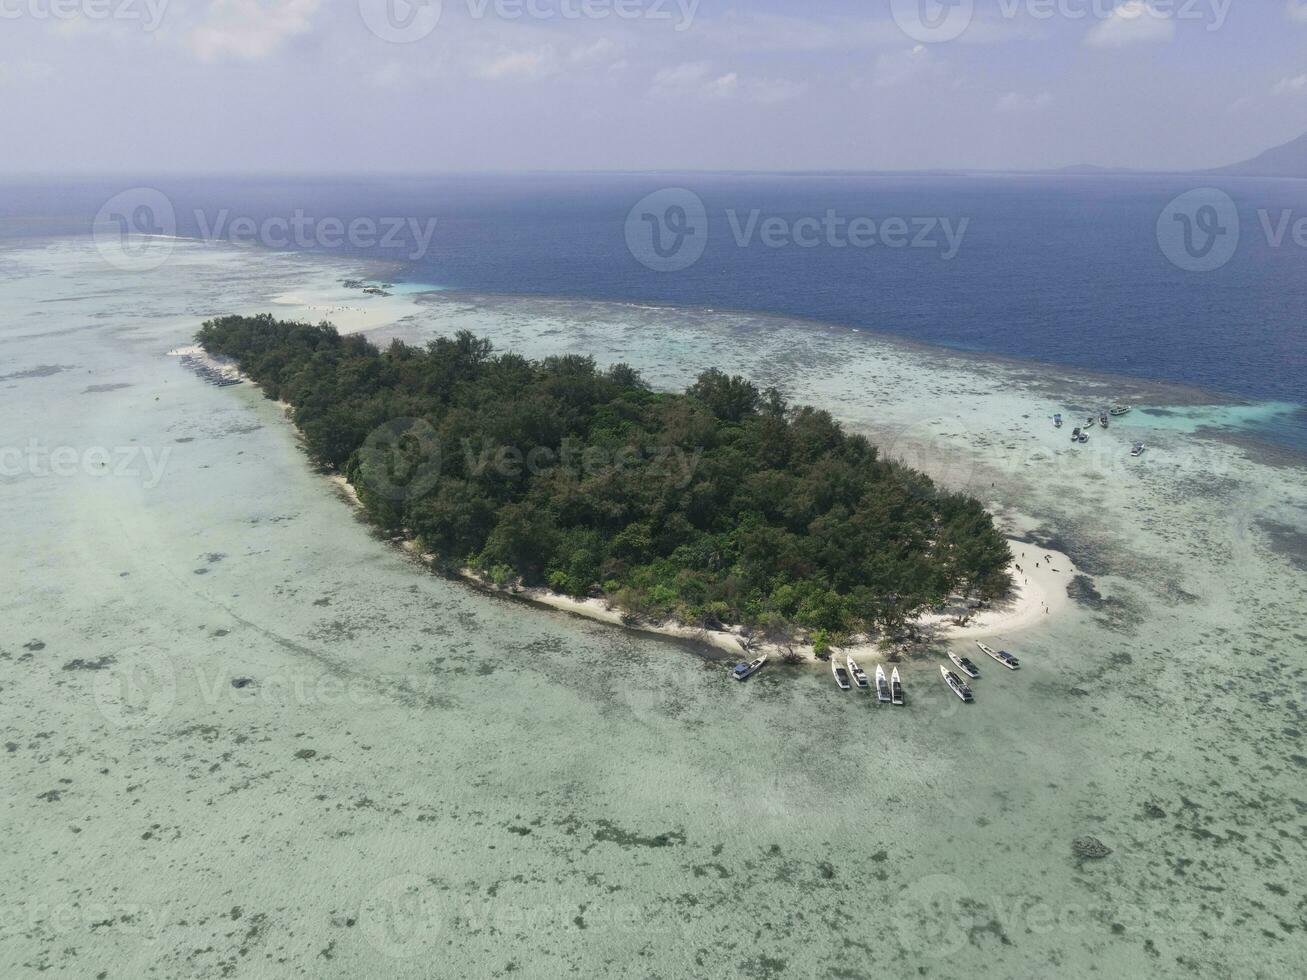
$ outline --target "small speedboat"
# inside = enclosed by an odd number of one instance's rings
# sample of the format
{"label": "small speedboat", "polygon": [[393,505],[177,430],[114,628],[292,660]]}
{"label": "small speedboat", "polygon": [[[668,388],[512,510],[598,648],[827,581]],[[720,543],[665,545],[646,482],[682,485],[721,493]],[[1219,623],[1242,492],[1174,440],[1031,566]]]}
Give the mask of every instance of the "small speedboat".
{"label": "small speedboat", "polygon": [[1103,429],[1107,429],[1109,426],[1109,418],[1107,414],[1100,415],[1099,424]]}
{"label": "small speedboat", "polygon": [[905,705],[904,693],[898,669],[894,668],[891,677],[890,685],[891,689],[891,700],[893,705],[897,706],[901,706]]}
{"label": "small speedboat", "polygon": [[977,679],[981,676],[979,670],[976,666],[969,658],[963,657],[951,650],[948,654],[950,660],[968,677],[973,679]]}
{"label": "small speedboat", "polygon": [[851,656],[847,658],[847,669],[852,678],[855,685],[860,689],[868,689],[870,685],[867,675]]}
{"label": "small speedboat", "polygon": [[1054,423],[1055,427],[1059,429],[1063,427],[1064,423],[1062,414],[1056,414],[1054,417]]}
{"label": "small speedboat", "polygon": [[1141,457],[1146,451],[1146,446],[1142,443],[1136,443],[1133,447],[1130,454],[1134,458]]}
{"label": "small speedboat", "polygon": [[877,665],[875,673],[875,679],[878,701],[882,703],[890,703],[892,697],[891,690],[882,665]]}
{"label": "small speedboat", "polygon": [[731,675],[738,681],[744,681],[760,670],[763,665],[767,662],[767,656],[763,655],[749,663],[736,665]]}
{"label": "small speedboat", "polygon": [[983,643],[978,642],[977,645],[981,651],[1005,667],[1011,670],[1015,670],[1020,669],[1020,663],[1016,658],[1006,651],[996,651],[991,647]]}
{"label": "small speedboat", "polygon": [[940,665],[940,672],[945,682],[961,700],[967,703],[974,703],[974,695],[970,687],[955,673]]}
{"label": "small speedboat", "polygon": [[1073,431],[1071,437],[1071,441],[1075,443],[1079,441],[1082,431],[1080,427],[1073,428]]}
{"label": "small speedboat", "polygon": [[1077,441],[1081,444],[1087,444],[1090,440],[1089,433],[1082,431],[1079,436]]}
{"label": "small speedboat", "polygon": [[1091,415],[1087,419],[1086,425],[1091,428],[1095,425],[1095,417]]}
{"label": "small speedboat", "polygon": [[838,687],[842,690],[846,691],[851,689],[851,685],[848,671],[836,658],[831,657],[832,672]]}

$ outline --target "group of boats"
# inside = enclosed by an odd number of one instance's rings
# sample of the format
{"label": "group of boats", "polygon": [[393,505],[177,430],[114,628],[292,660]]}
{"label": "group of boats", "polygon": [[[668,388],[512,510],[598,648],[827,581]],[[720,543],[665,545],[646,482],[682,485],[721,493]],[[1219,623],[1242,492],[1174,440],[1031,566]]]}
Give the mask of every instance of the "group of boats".
{"label": "group of boats", "polygon": [[[842,658],[831,656],[832,674],[837,687],[844,692],[852,689],[871,690],[873,681],[851,656]],[[887,678],[883,665],[877,665],[874,674],[874,685],[878,702],[899,706],[906,705],[904,689],[898,667],[893,668]],[[941,665],[940,674],[947,686],[964,702],[973,703],[975,699],[971,688],[958,673]],[[978,648],[1005,668],[1014,671],[1020,669],[1020,661],[1007,651],[995,649],[978,641]],[[738,681],[744,681],[755,674],[766,664],[768,657],[763,655],[748,663],[741,663],[733,669],[732,676]],[[979,679],[980,669],[968,658],[950,650],[948,657],[960,672],[970,679]]]}
{"label": "group of boats", "polygon": [[[839,689],[847,691],[856,686],[859,690],[871,690],[872,682],[865,671],[849,655],[842,661],[836,657],[831,658],[832,673]],[[898,669],[894,668],[888,678],[882,665],[877,665],[874,677],[874,683],[878,702],[901,706],[906,704],[904,689]]]}
{"label": "group of boats", "polygon": [[217,367],[205,359],[192,354],[188,354],[180,358],[183,364],[200,378],[210,384],[219,387],[228,387],[242,384],[243,380],[234,369],[225,369]]}
{"label": "group of boats", "polygon": [[[1078,426],[1073,429],[1071,436],[1071,443],[1084,445],[1090,441],[1089,433],[1096,423],[1103,429],[1107,429],[1110,424],[1110,418],[1124,416],[1130,412],[1130,407],[1118,405],[1103,413],[1096,418],[1092,415],[1088,417],[1083,427]],[[1143,455],[1145,448],[1143,443],[1134,443],[1131,453],[1132,457],[1137,458]],[[1054,426],[1059,429],[1064,427],[1065,423],[1063,415],[1059,413],[1054,415]]]}
{"label": "group of boats", "polygon": [[[952,671],[941,665],[940,673],[947,686],[965,703],[975,703],[974,691],[958,672]],[[987,655],[1006,668],[1014,671],[1020,669],[1020,663],[1018,659],[1006,651],[995,649],[978,641],[977,646]],[[968,678],[974,680],[980,677],[979,668],[969,658],[962,656],[953,650],[947,655],[957,669]]]}

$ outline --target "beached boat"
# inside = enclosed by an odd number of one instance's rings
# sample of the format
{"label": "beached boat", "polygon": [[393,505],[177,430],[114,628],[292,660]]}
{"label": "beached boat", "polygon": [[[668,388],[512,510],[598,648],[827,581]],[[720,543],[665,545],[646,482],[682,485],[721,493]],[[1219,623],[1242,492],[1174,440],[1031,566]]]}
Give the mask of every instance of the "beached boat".
{"label": "beached boat", "polygon": [[979,670],[976,666],[970,659],[962,656],[953,651],[949,651],[948,655],[950,660],[968,677],[973,679],[977,679],[981,676]]}
{"label": "beached boat", "polygon": [[961,700],[967,703],[974,703],[974,695],[970,687],[955,673],[940,665],[940,672],[945,682]]}
{"label": "beached boat", "polygon": [[882,665],[877,665],[875,673],[875,679],[878,701],[882,703],[889,703],[891,700],[891,690]]}
{"label": "beached boat", "polygon": [[903,706],[905,703],[903,687],[898,669],[894,668],[891,677],[890,683],[892,704],[898,706]]}
{"label": "beached boat", "polygon": [[731,675],[738,681],[744,681],[760,670],[763,665],[767,662],[768,656],[764,655],[749,663],[736,665]]}
{"label": "beached boat", "polygon": [[1146,451],[1146,446],[1142,443],[1136,443],[1133,447],[1131,453],[1130,452],[1131,457],[1136,458],[1141,457]]}
{"label": "beached boat", "polygon": [[838,687],[842,690],[851,690],[851,685],[848,671],[845,666],[841,665],[838,659],[832,656],[831,660],[832,672]]}
{"label": "beached boat", "polygon": [[978,642],[977,646],[987,655],[1005,667],[1011,670],[1015,670],[1020,669],[1020,665],[1019,660],[1006,651],[997,651],[984,643]]}
{"label": "beached boat", "polygon": [[1114,417],[1120,417],[1128,414],[1131,410],[1128,406],[1118,405],[1110,408],[1110,415]]}
{"label": "beached boat", "polygon": [[849,673],[857,687],[861,689],[868,689],[870,685],[867,675],[851,656],[847,658],[847,668]]}

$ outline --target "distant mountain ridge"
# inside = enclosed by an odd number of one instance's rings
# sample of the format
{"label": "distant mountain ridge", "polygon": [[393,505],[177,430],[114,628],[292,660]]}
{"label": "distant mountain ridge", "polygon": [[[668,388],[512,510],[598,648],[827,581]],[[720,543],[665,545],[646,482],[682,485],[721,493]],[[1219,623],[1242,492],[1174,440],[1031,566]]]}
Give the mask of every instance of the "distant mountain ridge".
{"label": "distant mountain ridge", "polygon": [[1307,178],[1307,133],[1289,142],[1270,149],[1250,160],[1209,171],[1208,173],[1236,176]]}

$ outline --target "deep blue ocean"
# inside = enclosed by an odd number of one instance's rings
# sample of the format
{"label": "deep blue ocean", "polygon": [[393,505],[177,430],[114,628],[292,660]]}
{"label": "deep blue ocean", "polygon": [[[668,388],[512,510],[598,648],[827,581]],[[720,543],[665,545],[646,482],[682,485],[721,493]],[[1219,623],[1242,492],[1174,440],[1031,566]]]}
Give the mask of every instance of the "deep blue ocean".
{"label": "deep blue ocean", "polygon": [[[235,217],[256,224],[301,213],[314,224],[300,247],[404,263],[407,278],[448,288],[769,312],[898,334],[916,341],[1191,385],[1256,401],[1307,402],[1307,180],[1135,176],[599,174],[336,179],[220,178],[29,179],[0,182],[0,237],[86,234],[105,202],[130,187],[153,187],[173,206],[177,234],[229,237]],[[336,244],[318,234],[326,217],[347,223],[363,216],[379,221],[377,241]],[[1299,412],[1263,435],[1270,440],[1307,449],[1307,416]],[[1212,185],[1229,197],[1192,201],[1171,205],[1180,194]],[[379,240],[387,218],[406,223],[404,231],[384,246]],[[437,220],[427,248],[412,230]],[[693,192],[662,195],[631,212],[646,196],[671,187]]]}

